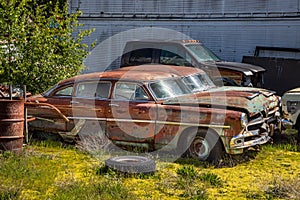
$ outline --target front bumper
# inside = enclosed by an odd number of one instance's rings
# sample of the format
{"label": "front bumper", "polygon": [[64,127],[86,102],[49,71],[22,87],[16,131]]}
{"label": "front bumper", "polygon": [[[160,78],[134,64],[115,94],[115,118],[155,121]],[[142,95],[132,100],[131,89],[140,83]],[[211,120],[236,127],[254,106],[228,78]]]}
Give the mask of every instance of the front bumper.
{"label": "front bumper", "polygon": [[262,112],[261,111],[260,117],[258,117],[249,121],[245,128],[237,135],[229,139],[229,153],[234,154],[242,153],[244,149],[251,147],[256,147],[263,144],[273,140],[271,138],[276,131],[280,133],[282,128],[281,111],[279,103],[274,101],[273,105],[269,105],[270,107]]}
{"label": "front bumper", "polygon": [[271,140],[271,138],[269,135],[269,126],[264,120],[260,120],[255,122],[250,122],[241,133],[235,136],[230,139],[230,152],[234,153],[236,150],[237,152],[236,153],[240,153],[239,149],[240,150],[251,147],[255,147],[255,146],[264,144]]}

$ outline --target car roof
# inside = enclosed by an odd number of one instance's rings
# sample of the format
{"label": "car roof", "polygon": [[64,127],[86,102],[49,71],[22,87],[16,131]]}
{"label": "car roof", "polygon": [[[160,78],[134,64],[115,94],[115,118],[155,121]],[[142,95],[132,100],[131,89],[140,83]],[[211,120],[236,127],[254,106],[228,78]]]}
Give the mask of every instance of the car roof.
{"label": "car roof", "polygon": [[196,68],[181,66],[166,65],[156,64],[145,64],[147,65],[131,66],[125,67],[110,71],[101,72],[97,72],[79,75],[59,82],[58,85],[71,83],[77,81],[97,79],[108,79],[123,80],[127,80],[143,82],[149,82],[154,80],[163,79],[182,76],[187,76],[192,74],[201,73],[206,73],[200,69]]}

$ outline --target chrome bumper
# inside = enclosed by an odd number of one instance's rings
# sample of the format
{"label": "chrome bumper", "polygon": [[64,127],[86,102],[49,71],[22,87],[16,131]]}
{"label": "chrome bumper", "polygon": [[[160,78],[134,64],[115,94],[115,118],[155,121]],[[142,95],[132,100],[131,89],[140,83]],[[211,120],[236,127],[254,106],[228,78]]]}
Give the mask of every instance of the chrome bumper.
{"label": "chrome bumper", "polygon": [[242,149],[251,147],[259,145],[264,144],[271,140],[271,138],[269,135],[269,127],[267,123],[263,122],[259,128],[251,130],[250,127],[259,123],[257,122],[248,125],[242,133],[231,138],[230,143],[230,149],[233,150]]}

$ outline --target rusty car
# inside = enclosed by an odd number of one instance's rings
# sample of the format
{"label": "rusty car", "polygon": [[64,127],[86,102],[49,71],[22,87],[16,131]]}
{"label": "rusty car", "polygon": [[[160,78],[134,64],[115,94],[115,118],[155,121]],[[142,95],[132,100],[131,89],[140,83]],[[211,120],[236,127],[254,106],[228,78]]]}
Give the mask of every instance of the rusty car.
{"label": "rusty car", "polygon": [[283,94],[282,99],[282,108],[286,118],[290,123],[288,127],[296,129],[298,132],[297,141],[299,145],[300,143],[300,89],[299,87],[287,91]]}
{"label": "rusty car", "polygon": [[[64,137],[75,137],[79,134],[92,134],[95,126],[100,127],[102,133],[114,144],[120,146],[138,146],[146,148],[150,153],[161,149],[174,150],[180,154],[188,155],[200,160],[217,161],[224,152],[231,154],[238,154],[243,153],[245,149],[254,148],[271,141],[271,136],[276,127],[280,127],[278,118],[280,99],[273,92],[263,89],[248,87],[216,87],[204,71],[198,68],[162,65],[142,65],[123,68],[111,71],[90,73],[81,75],[61,81],[43,94],[33,96],[27,99],[28,114],[37,118],[28,125],[31,130],[39,130],[57,133]],[[88,123],[86,131],[82,131],[82,127]]]}
{"label": "rusty car", "polygon": [[120,62],[120,67],[125,67],[129,66],[153,63],[193,67],[199,68],[205,71],[217,85],[236,86],[246,86],[263,87],[264,83],[264,79],[263,77],[266,70],[262,67],[251,64],[225,61],[220,58],[202,43],[198,40],[134,40],[126,42]]}

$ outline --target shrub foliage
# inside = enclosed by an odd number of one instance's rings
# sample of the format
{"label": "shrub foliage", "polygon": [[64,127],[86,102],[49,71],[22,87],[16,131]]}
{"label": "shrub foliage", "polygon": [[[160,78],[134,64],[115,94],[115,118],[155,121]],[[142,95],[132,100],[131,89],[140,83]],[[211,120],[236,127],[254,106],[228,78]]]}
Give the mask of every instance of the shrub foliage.
{"label": "shrub foliage", "polygon": [[33,93],[37,93],[42,91],[61,80],[77,74],[83,69],[83,61],[88,54],[88,45],[82,43],[85,36],[89,36],[92,30],[80,30],[79,27],[83,25],[78,22],[79,12],[69,14],[67,1],[50,1],[28,0],[2,0],[0,3],[0,67],[0,83],[19,85],[27,85],[28,90]]}

